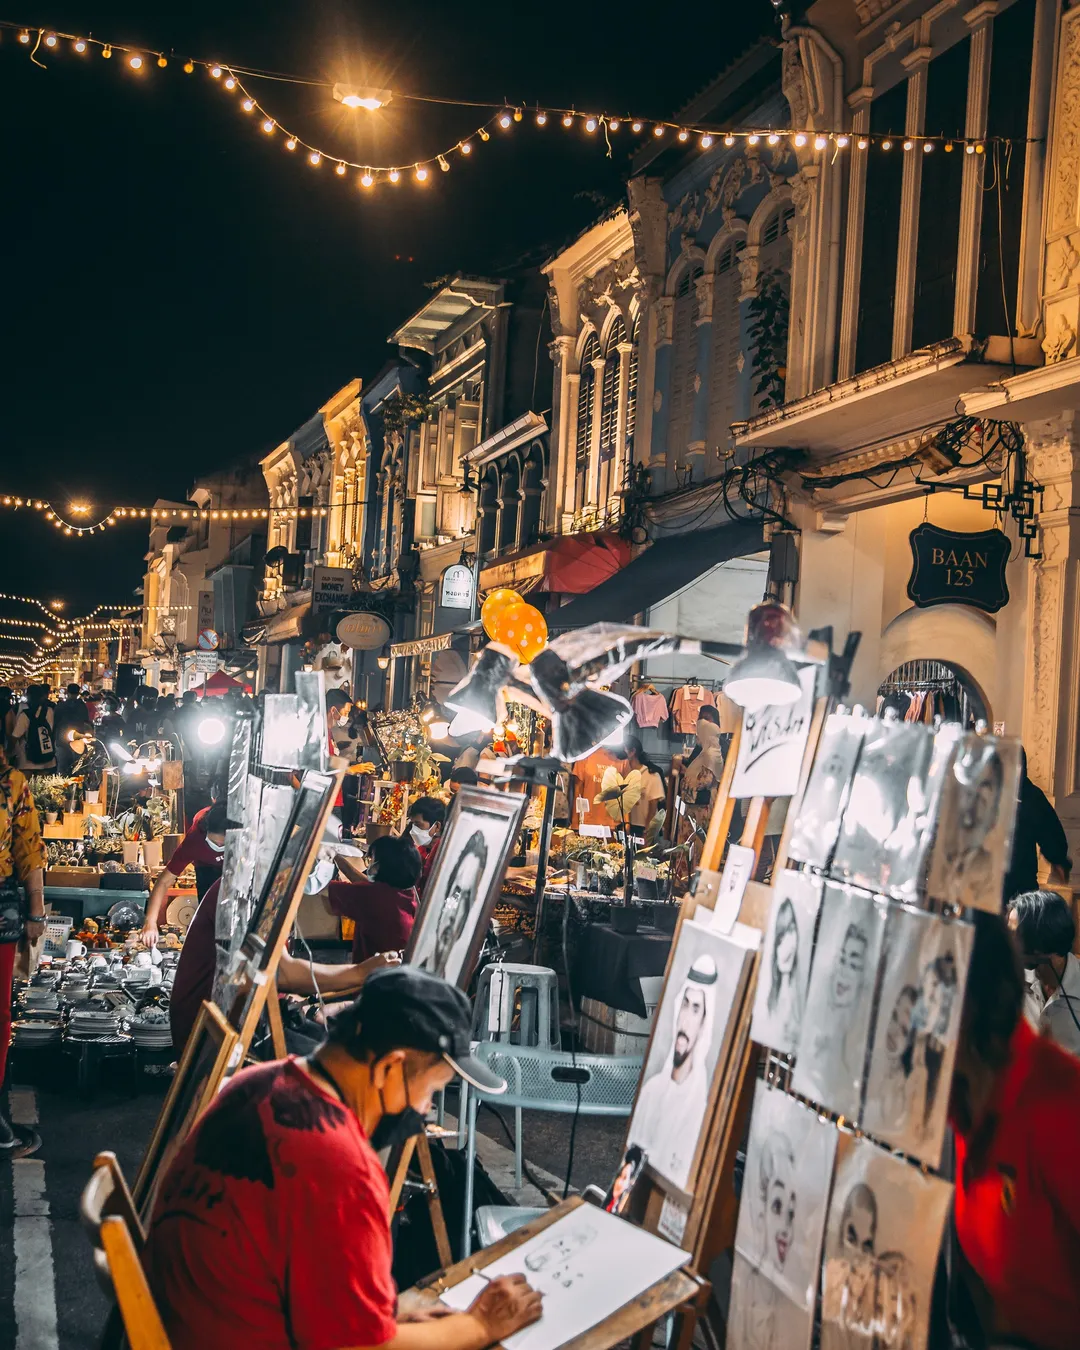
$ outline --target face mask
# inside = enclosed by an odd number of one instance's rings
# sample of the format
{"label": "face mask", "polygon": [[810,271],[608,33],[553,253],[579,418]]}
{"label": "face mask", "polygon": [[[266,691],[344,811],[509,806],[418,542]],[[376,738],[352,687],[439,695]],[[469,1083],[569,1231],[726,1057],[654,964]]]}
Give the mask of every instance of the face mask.
{"label": "face mask", "polygon": [[[387,1148],[397,1147],[422,1132],[425,1126],[425,1120],[422,1114],[410,1105],[406,1105],[405,1109],[399,1112],[390,1114],[385,1112],[370,1136],[370,1143],[377,1152]],[[406,1093],[406,1102],[408,1099],[408,1080],[403,1067],[402,1072]]]}
{"label": "face mask", "polygon": [[225,846],[223,841],[221,844],[216,843],[207,836],[206,839],[207,846],[215,853],[222,854]]}
{"label": "face mask", "polygon": [[411,835],[414,842],[418,845],[426,846],[431,843],[433,836],[431,831],[424,830],[414,823],[411,827]]}

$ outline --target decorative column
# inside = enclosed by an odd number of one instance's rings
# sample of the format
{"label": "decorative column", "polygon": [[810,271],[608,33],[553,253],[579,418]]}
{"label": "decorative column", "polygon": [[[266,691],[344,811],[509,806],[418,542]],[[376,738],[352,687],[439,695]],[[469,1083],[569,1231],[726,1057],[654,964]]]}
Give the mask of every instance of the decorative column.
{"label": "decorative column", "polygon": [[1029,595],[1030,655],[1024,704],[1023,739],[1028,755],[1028,776],[1050,796],[1069,836],[1071,853],[1080,862],[1080,416],[1070,413],[1051,421],[1024,426],[1028,447],[1028,472],[1044,486],[1043,507],[1039,517],[1042,559],[1033,562]]}
{"label": "decorative column", "polygon": [[593,372],[593,393],[592,424],[589,429],[588,452],[588,460],[586,472],[586,501],[582,503],[583,507],[597,507],[599,503],[599,474],[600,466],[599,457],[606,358],[602,356],[592,360]]}
{"label": "decorative column", "polygon": [[617,345],[619,368],[617,388],[617,414],[615,448],[615,454],[610,466],[609,484],[612,493],[620,492],[625,471],[627,418],[628,412],[629,371],[633,345],[632,341],[625,341]]}

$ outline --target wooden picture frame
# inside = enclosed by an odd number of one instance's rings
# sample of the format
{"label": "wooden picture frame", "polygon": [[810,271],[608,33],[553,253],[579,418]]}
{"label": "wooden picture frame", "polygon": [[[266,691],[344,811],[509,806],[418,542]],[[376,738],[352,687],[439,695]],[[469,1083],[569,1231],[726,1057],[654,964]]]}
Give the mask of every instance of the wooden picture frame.
{"label": "wooden picture frame", "polygon": [[144,1225],[148,1223],[159,1179],[186,1138],[194,1122],[214,1098],[227,1071],[239,1062],[240,1037],[213,1003],[204,1000],[157,1120],[133,1188],[133,1199]]}
{"label": "wooden picture frame", "polygon": [[324,836],[326,826],[344,774],[340,770],[330,774],[305,772],[263,890],[253,905],[246,932],[240,944],[241,972],[235,983],[227,1015],[228,1024],[239,1033],[245,1047],[249,1046],[276,972],[280,956],[293,925],[306,882]]}
{"label": "wooden picture frame", "polygon": [[[416,964],[465,989],[471,980],[527,802],[526,794],[469,786],[459,790],[441,836],[437,854],[404,957],[406,964]],[[452,892],[455,899],[449,907],[446,902]]]}

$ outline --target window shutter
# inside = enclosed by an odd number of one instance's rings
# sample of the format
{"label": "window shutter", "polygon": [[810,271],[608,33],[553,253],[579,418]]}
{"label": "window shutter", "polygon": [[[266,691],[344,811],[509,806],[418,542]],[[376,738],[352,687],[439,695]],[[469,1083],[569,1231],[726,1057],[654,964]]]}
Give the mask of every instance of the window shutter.
{"label": "window shutter", "polygon": [[626,423],[626,436],[628,445],[632,446],[636,425],[636,404],[638,384],[639,350],[639,340],[640,320],[636,320],[632,336],[632,348],[629,359],[628,372],[628,389]]}
{"label": "window shutter", "polygon": [[685,272],[677,288],[674,306],[668,447],[677,460],[686,450],[689,439],[694,394],[693,381],[695,370],[696,337],[695,320],[697,316],[696,289],[694,284],[704,269],[700,266]]}
{"label": "window shutter", "polygon": [[715,448],[721,459],[730,447],[729,425],[738,417],[737,398],[739,374],[738,359],[741,347],[740,302],[741,277],[738,268],[738,258],[745,247],[744,241],[738,240],[727,244],[718,261],[714,281],[711,361],[710,365],[707,437],[710,450]]}

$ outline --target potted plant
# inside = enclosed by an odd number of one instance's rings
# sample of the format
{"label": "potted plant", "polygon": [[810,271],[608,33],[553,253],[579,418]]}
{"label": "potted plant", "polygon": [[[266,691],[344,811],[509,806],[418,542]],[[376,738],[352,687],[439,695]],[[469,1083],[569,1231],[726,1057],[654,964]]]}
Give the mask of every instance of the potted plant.
{"label": "potted plant", "polygon": [[47,824],[56,823],[63,806],[68,781],[55,774],[34,775],[31,781],[31,792],[37,811]]}
{"label": "potted plant", "polygon": [[617,932],[636,933],[642,912],[641,908],[633,904],[633,872],[634,850],[629,834],[629,814],[640,798],[642,790],[640,771],[632,770],[624,776],[611,765],[605,769],[601,782],[601,791],[593,801],[604,806],[611,819],[622,826],[623,856],[621,874],[623,885],[623,902],[621,906],[612,905],[612,926]]}

